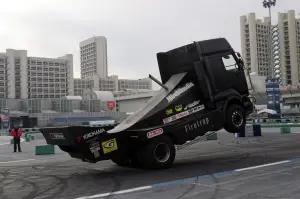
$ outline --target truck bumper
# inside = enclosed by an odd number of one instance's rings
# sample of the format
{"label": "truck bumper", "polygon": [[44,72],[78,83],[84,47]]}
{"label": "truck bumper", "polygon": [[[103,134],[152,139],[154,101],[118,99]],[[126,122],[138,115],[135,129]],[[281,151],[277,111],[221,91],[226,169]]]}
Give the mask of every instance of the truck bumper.
{"label": "truck bumper", "polygon": [[112,134],[107,133],[108,129],[109,130],[115,127],[114,126],[104,127],[73,126],[69,127],[62,127],[48,128],[40,129],[48,144],[56,145],[60,147],[60,149],[70,154],[70,157],[80,159],[83,161],[92,162],[94,163],[99,161],[108,159],[120,151],[126,151],[126,144],[122,144],[131,137],[125,132],[116,133]]}

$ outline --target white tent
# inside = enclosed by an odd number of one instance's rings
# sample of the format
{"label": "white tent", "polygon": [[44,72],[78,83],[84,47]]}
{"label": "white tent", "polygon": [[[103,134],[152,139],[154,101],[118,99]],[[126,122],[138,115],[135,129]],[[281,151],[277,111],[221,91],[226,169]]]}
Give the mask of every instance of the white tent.
{"label": "white tent", "polygon": [[278,113],[274,110],[268,109],[264,109],[259,111],[258,110],[257,114],[265,113],[272,114],[276,114]]}

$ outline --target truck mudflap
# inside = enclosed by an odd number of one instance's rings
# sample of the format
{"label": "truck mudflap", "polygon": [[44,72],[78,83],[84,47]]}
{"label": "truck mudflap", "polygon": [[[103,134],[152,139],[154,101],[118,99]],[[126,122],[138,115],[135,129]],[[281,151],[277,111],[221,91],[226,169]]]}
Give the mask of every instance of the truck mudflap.
{"label": "truck mudflap", "polygon": [[110,134],[106,132],[115,127],[113,126],[96,127],[82,126],[71,126],[69,127],[62,127],[48,128],[40,129],[48,144],[57,145],[62,150],[68,153],[73,158],[81,159],[83,161],[92,162],[94,163],[98,161],[110,159],[110,157],[117,153],[121,150],[126,150],[126,146],[122,143],[129,143],[125,140],[130,138],[127,132],[119,134]]}

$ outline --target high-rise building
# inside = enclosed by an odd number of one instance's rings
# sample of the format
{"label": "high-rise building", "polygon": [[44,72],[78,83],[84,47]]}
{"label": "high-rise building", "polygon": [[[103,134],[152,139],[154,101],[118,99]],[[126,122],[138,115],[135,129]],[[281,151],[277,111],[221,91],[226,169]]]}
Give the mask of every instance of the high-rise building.
{"label": "high-rise building", "polygon": [[73,56],[69,54],[63,57],[57,58],[27,57],[27,50],[21,50],[7,49],[5,53],[0,53],[0,98],[20,99],[35,98],[60,98],[67,95],[74,95],[73,65]]}
{"label": "high-rise building", "polygon": [[270,58],[270,49],[269,45],[270,37],[270,18],[265,16],[264,20],[256,19],[255,13],[251,13],[247,16],[240,16],[241,46],[242,55],[246,66],[247,67],[251,68],[251,72],[255,72],[259,75],[264,76],[271,76]]}
{"label": "high-rise building", "polygon": [[[275,72],[274,76],[281,80],[281,85],[285,86],[289,85],[294,86],[298,86],[300,77],[300,19],[297,19],[295,15],[295,11],[291,10],[286,13],[278,13],[278,23],[272,26],[271,35],[272,33],[272,45],[270,49],[270,17],[265,17],[263,21],[260,19],[256,19],[255,13],[251,13],[247,16],[240,16],[241,46],[243,58],[246,66],[251,68],[251,71],[263,76],[271,76],[275,66]],[[273,62],[269,62],[271,58]]]}
{"label": "high-rise building", "polygon": [[98,37],[93,37],[80,42],[79,47],[80,45],[80,55],[81,73],[81,77],[82,79],[86,79],[93,76],[93,75],[97,75],[101,78],[107,78],[108,76],[107,61],[107,40],[105,37],[101,36],[96,36]]}
{"label": "high-rise building", "polygon": [[300,77],[300,19],[295,18],[295,11],[291,10],[286,13],[278,13],[278,23],[279,43],[279,47],[278,51],[280,56],[278,62],[279,60],[281,71],[281,76],[282,84],[286,86],[289,85],[294,86],[298,86]]}

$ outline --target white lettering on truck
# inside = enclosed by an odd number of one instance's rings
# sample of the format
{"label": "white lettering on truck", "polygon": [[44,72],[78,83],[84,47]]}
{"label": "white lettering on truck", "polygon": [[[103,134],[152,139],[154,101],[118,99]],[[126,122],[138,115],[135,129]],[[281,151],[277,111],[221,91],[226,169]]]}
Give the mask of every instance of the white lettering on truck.
{"label": "white lettering on truck", "polygon": [[91,132],[87,134],[86,133],[83,137],[85,141],[87,139],[93,137],[102,133],[105,132],[105,129],[99,129],[99,130]]}
{"label": "white lettering on truck", "polygon": [[182,87],[177,89],[171,94],[166,97],[166,99],[167,99],[169,103],[179,96],[180,95],[188,90],[194,86],[195,85],[191,82],[187,83],[186,82],[185,86]]}
{"label": "white lettering on truck", "polygon": [[200,100],[196,101],[195,101],[187,105],[184,109],[185,110],[190,109],[196,106],[200,103]]}

